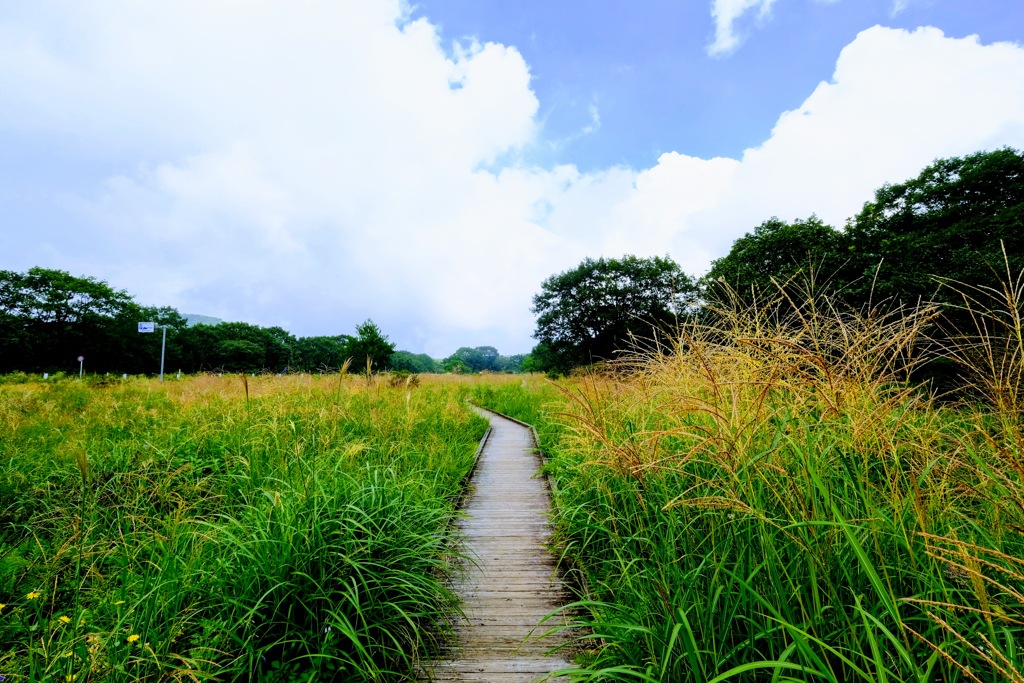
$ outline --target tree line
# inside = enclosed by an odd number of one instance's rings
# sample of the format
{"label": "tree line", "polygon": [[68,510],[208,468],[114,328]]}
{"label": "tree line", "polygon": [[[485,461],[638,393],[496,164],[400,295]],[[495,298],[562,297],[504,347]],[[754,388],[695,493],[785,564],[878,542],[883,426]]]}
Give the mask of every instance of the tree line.
{"label": "tree line", "polygon": [[175,308],[141,306],[128,294],[91,277],[76,277],[59,270],[33,268],[26,272],[0,271],[0,372],[76,370],[76,358],[84,355],[89,372],[150,373],[158,366],[161,334],[138,334],[137,322],[150,320],[167,327],[167,369],[189,371],[334,371],[347,362],[349,371],[396,370],[411,372],[568,372],[573,368],[612,358],[622,349],[665,344],[680,321],[706,312],[706,303],[728,293],[751,299],[780,292],[803,297],[809,287],[857,310],[927,301],[939,304],[955,328],[959,294],[947,284],[955,280],[960,288],[992,285],[1008,266],[1012,275],[1024,270],[1024,156],[1019,150],[1005,149],[937,160],[907,182],[883,185],[840,230],[813,216],[790,222],[771,217],[734,242],[728,254],[714,261],[709,272],[699,278],[686,274],[670,257],[585,259],[577,268],[548,277],[533,300],[536,347],[527,355],[502,356],[493,346],[463,347],[444,360],[396,349],[375,323],[367,319],[350,335],[296,337],[280,327],[264,327],[238,322],[191,325]]}
{"label": "tree line", "polygon": [[[726,295],[751,300],[780,293],[803,297],[811,290],[858,311],[928,302],[938,304],[947,330],[970,324],[957,309],[963,289],[990,286],[1024,271],[1024,156],[1019,150],[1007,148],[938,160],[904,183],[882,185],[856,216],[849,218],[841,230],[814,217],[788,222],[771,217],[734,242],[728,254],[714,261],[709,272],[699,279],[686,274],[670,258],[587,259],[576,268],[547,278],[532,303],[537,322],[534,336],[538,343],[530,355],[535,368],[556,373],[615,356],[621,349],[658,344],[686,317],[706,313],[706,303]],[[942,374],[933,364],[930,372]]]}
{"label": "tree line", "polygon": [[461,347],[448,357],[443,359],[434,359],[425,354],[415,354],[405,351],[397,351],[391,357],[392,369],[416,373],[473,373],[486,372],[513,373],[531,371],[527,356],[522,354],[503,356],[494,346],[481,346],[479,347]]}
{"label": "tree line", "polygon": [[[73,276],[65,271],[35,267],[23,273],[0,270],[0,372],[70,372],[78,369],[77,357],[81,356],[89,373],[152,374],[159,368],[163,329],[167,329],[165,367],[171,372],[336,372],[343,366],[350,372],[397,370],[411,372],[519,372],[524,356],[501,356],[494,347],[461,348],[444,360],[397,350],[395,346],[371,319],[355,327],[355,334],[297,337],[280,327],[263,327],[242,322],[201,323],[193,325],[174,308],[142,306],[131,295],[94,278]],[[157,322],[156,334],[138,333],[138,322]]]}

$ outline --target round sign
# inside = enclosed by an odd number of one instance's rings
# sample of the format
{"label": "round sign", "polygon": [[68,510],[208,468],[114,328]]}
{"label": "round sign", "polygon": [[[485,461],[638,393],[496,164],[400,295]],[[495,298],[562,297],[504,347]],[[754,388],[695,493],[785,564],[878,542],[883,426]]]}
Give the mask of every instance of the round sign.
{"label": "round sign", "polygon": [[80,362],[84,361],[84,357],[82,356],[78,356],[77,359]]}

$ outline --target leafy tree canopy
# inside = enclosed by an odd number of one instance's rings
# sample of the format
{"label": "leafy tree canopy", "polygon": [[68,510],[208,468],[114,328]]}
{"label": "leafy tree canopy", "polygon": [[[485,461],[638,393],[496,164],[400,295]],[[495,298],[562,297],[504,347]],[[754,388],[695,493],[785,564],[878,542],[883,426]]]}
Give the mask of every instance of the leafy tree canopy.
{"label": "leafy tree canopy", "polygon": [[347,340],[351,338],[343,334],[336,336],[319,336],[305,337],[297,339],[293,348],[292,366],[296,369],[311,372],[337,370],[343,361],[343,354]]}
{"label": "leafy tree canopy", "polygon": [[715,281],[726,280],[736,291],[772,287],[802,273],[841,296],[857,308],[883,300],[951,302],[956,297],[939,286],[937,276],[976,286],[992,283],[996,275],[1005,272],[1001,243],[1005,246],[1013,273],[1024,266],[1024,155],[1011,148],[934,161],[916,177],[902,183],[883,185],[841,232],[834,230],[813,216],[790,224],[773,217],[736,241],[727,256],[715,261],[702,283],[710,289]]}
{"label": "leafy tree canopy", "polygon": [[461,347],[453,354],[442,362],[442,368],[449,372],[464,372],[468,373],[489,372],[519,372],[524,356],[520,355],[502,356],[494,346],[480,346],[478,347]]}
{"label": "leafy tree canopy", "polygon": [[546,370],[565,371],[574,367],[613,357],[616,352],[638,341],[649,340],[659,335],[661,330],[675,326],[694,301],[696,289],[693,281],[668,257],[641,258],[629,254],[620,259],[586,259],[576,268],[548,278],[543,282],[540,293],[533,297],[533,312],[538,316],[534,336],[549,351]]}
{"label": "leafy tree canopy", "polygon": [[443,370],[448,373],[457,374],[467,374],[472,372],[472,370],[462,359],[455,357],[450,357],[442,361]]}
{"label": "leafy tree canopy", "polygon": [[[938,160],[923,170],[917,177],[900,184],[885,184],[846,227],[847,248],[853,261],[851,279],[859,283],[854,290],[858,301],[867,301],[873,290],[874,299],[897,298],[913,301],[920,297],[932,298],[936,293],[935,276],[948,277],[971,285],[992,284],[996,273],[1005,273],[1000,241],[1004,242],[1014,273],[1024,266],[1024,156],[1019,150],[1006,149]],[[948,295],[938,291],[939,301]]]}
{"label": "leafy tree canopy", "polygon": [[220,362],[220,367],[229,372],[243,372],[255,367],[262,367],[265,356],[264,348],[256,343],[242,339],[226,339],[216,345],[216,353]]}
{"label": "leafy tree canopy", "polygon": [[395,344],[391,343],[376,324],[368,319],[356,327],[357,336],[348,339],[343,350],[343,356],[352,359],[349,372],[366,372],[368,368],[379,371],[390,369],[390,362],[392,355],[395,351]]}
{"label": "leafy tree canopy", "polygon": [[240,322],[189,325],[186,318],[173,308],[140,306],[126,293],[93,278],[72,276],[68,272],[34,267],[27,272],[0,271],[0,372],[20,371],[77,371],[77,356],[84,355],[86,372],[157,373],[164,334],[138,334],[137,323],[150,320],[166,328],[166,367],[190,372],[223,370],[244,372],[336,369],[348,356],[361,356],[359,362],[365,370],[365,358],[371,357],[376,368],[386,369],[393,347],[370,320],[357,327],[357,337],[342,335],[297,339],[281,327],[263,327]]}
{"label": "leafy tree canopy", "polygon": [[186,370],[216,370],[249,372],[266,370],[280,372],[292,366],[294,357],[296,340],[291,334],[279,327],[266,328],[242,322],[223,322],[216,325],[200,324],[185,328],[167,339],[170,347],[172,340],[177,344],[176,353],[180,353],[181,358],[173,357]]}
{"label": "leafy tree canopy", "polygon": [[143,311],[126,292],[114,289],[104,282],[94,278],[73,276],[64,271],[35,267],[24,273],[0,270],[0,343],[4,347],[0,359],[0,371],[21,370],[69,370],[77,365],[76,356],[85,356],[89,368],[95,371],[108,371],[123,365],[136,366],[143,362],[134,339],[137,334],[136,323]]}
{"label": "leafy tree canopy", "polygon": [[496,348],[491,346],[482,346],[473,348],[467,347],[461,347],[446,360],[460,360],[465,365],[469,372],[494,371],[498,370],[498,363],[500,355]]}
{"label": "leafy tree canopy", "polygon": [[547,372],[555,369],[557,365],[556,359],[549,346],[545,342],[540,342],[523,359],[520,365],[519,371],[524,373],[535,372]]}
{"label": "leafy tree canopy", "polygon": [[441,370],[440,364],[427,354],[414,354],[408,351],[399,350],[393,353],[390,362],[392,369],[414,373],[433,373]]}
{"label": "leafy tree canopy", "polygon": [[713,288],[717,282],[724,281],[741,294],[753,291],[773,290],[794,279],[833,278],[842,267],[849,255],[844,251],[843,235],[813,215],[807,219],[788,223],[774,217],[757,226],[754,231],[736,240],[727,255],[712,262],[712,267],[703,280],[705,288]]}
{"label": "leafy tree canopy", "polygon": [[515,373],[522,372],[522,366],[527,356],[523,354],[517,354],[510,356],[499,356],[496,362],[496,371],[502,372]]}
{"label": "leafy tree canopy", "polygon": [[127,306],[134,302],[125,291],[112,289],[107,283],[88,277],[76,277],[64,271],[35,267],[23,274],[7,271],[0,271],[0,309],[15,316],[31,319],[38,323],[74,324],[92,317],[115,317]]}

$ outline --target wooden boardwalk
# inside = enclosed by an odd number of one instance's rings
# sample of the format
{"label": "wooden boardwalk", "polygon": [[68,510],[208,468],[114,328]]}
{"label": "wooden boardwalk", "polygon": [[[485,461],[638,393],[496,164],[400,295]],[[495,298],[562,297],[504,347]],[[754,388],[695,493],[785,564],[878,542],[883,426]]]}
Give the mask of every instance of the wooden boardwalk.
{"label": "wooden boardwalk", "polygon": [[546,545],[551,533],[547,515],[550,499],[545,479],[536,476],[540,465],[530,429],[493,413],[478,411],[491,421],[492,432],[481,453],[464,508],[465,516],[459,523],[470,562],[455,587],[462,598],[467,619],[457,626],[458,648],[446,659],[438,659],[428,666],[427,676],[437,681],[466,681],[500,683],[569,680],[550,677],[549,672],[572,665],[562,655],[546,656],[549,651],[568,639],[564,634],[544,635],[547,631],[566,622],[561,616],[538,622],[571,599],[558,576],[555,559]]}

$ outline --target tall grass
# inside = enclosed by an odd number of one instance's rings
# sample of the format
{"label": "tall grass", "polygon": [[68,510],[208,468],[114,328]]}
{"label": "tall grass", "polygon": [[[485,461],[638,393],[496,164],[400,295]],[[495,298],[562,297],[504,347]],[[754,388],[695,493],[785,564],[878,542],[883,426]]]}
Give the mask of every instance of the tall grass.
{"label": "tall grass", "polygon": [[0,385],[0,673],[8,680],[103,681],[176,680],[392,680],[408,676],[444,635],[458,601],[443,584],[452,563],[450,528],[455,498],[486,424],[463,406],[464,390],[456,386],[388,386],[386,382],[353,378],[203,376],[178,382],[116,381],[93,387],[86,381]]}
{"label": "tall grass", "polygon": [[[584,680],[701,681],[1024,681],[1024,469],[1021,464],[1018,403],[940,404],[907,381],[917,361],[916,346],[935,313],[928,308],[854,313],[813,294],[799,300],[781,296],[748,306],[733,297],[682,330],[675,348],[637,354],[550,387],[509,385],[476,391],[477,401],[538,425],[559,499],[561,542],[584,572],[594,598],[583,602],[591,656],[574,675]],[[981,380],[977,340],[947,350]],[[1021,301],[1003,298],[1017,313],[986,307],[984,315],[1019,319]],[[1019,358],[999,367],[1019,368]]]}

